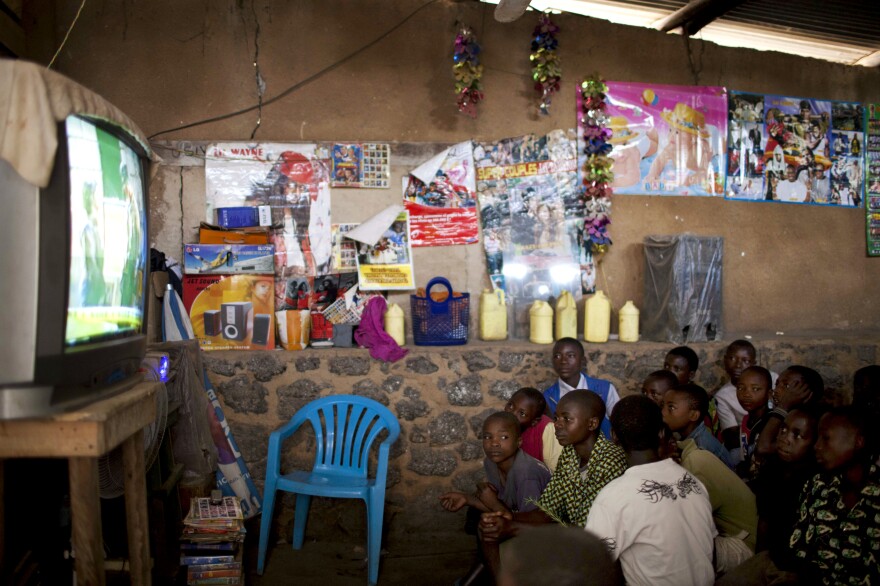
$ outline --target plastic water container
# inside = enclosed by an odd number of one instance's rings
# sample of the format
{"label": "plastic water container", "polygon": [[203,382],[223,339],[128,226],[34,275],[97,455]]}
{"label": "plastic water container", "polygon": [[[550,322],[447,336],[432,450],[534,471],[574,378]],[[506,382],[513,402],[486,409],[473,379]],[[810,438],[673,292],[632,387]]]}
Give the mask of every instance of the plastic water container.
{"label": "plastic water container", "polygon": [[637,342],[639,338],[639,310],[636,308],[631,300],[627,300],[625,304],[619,311],[619,340],[622,342]]}
{"label": "plastic water container", "polygon": [[530,321],[530,342],[538,344],[548,344],[553,343],[553,310],[547,302],[540,300],[536,300],[529,309]]}
{"label": "plastic water container", "polygon": [[556,304],[555,313],[555,339],[558,340],[566,337],[577,338],[577,310],[576,303],[572,295],[569,291],[565,290],[561,294]]}
{"label": "plastic water container", "polygon": [[404,313],[401,307],[395,303],[388,304],[384,317],[384,329],[395,341],[400,346],[404,346],[406,341],[405,334]]}
{"label": "plastic water container", "polygon": [[587,342],[596,343],[604,343],[608,341],[610,330],[611,304],[609,300],[600,289],[591,298],[586,301],[585,307],[584,337]]}
{"label": "plastic water container", "polygon": [[504,291],[501,289],[494,291],[485,288],[480,297],[479,320],[479,336],[481,340],[505,340],[508,334],[507,325],[507,309],[504,296]]}

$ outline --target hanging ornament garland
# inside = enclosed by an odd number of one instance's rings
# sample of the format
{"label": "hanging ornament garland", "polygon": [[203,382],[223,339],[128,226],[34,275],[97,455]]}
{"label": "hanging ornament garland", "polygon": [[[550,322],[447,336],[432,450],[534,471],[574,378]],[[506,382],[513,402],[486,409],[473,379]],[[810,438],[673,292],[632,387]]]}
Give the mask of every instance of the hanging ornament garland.
{"label": "hanging ornament garland", "polygon": [[559,90],[561,75],[560,60],[556,52],[558,41],[555,36],[559,31],[559,27],[555,25],[547,14],[541,14],[533,33],[530,58],[532,65],[532,76],[535,83],[534,88],[540,95],[539,112],[545,115],[549,114],[549,108],[553,94]]}
{"label": "hanging ornament garland", "polygon": [[613,181],[612,160],[609,155],[613,147],[609,141],[613,133],[607,126],[605,94],[608,88],[597,75],[584,80],[581,85],[581,109],[579,113],[583,136],[585,161],[581,170],[583,193],[586,207],[584,233],[586,245],[594,255],[606,252],[611,243],[607,230],[610,220],[611,197],[612,191],[610,186]]}
{"label": "hanging ornament garland", "polygon": [[453,58],[453,71],[455,78],[455,89],[459,111],[475,118],[477,114],[477,104],[485,97],[480,89],[483,66],[479,64],[479,55],[481,48],[472,31],[469,27],[462,25],[455,39]]}

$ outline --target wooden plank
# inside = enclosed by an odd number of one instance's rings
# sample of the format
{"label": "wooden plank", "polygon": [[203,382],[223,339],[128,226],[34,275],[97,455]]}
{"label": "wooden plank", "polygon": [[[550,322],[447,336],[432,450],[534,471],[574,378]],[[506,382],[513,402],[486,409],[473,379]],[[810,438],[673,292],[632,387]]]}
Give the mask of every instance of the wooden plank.
{"label": "wooden plank", "polygon": [[98,463],[96,457],[69,458],[69,474],[71,501],[72,529],[72,540],[75,553],[75,568],[77,575],[77,584],[87,586],[104,586],[105,582],[103,541],[100,504],[98,488]]}
{"label": "wooden plank", "polygon": [[122,445],[123,454],[126,519],[131,569],[130,577],[132,586],[151,586],[151,569],[149,539],[149,528],[145,474],[144,447],[144,434],[141,428],[125,440]]}
{"label": "wooden plank", "polygon": [[74,457],[99,456],[111,450],[137,430],[142,429],[155,418],[156,410],[154,396],[161,383],[145,381],[124,392],[88,405],[78,410],[41,419],[0,421],[0,458],[21,457]]}

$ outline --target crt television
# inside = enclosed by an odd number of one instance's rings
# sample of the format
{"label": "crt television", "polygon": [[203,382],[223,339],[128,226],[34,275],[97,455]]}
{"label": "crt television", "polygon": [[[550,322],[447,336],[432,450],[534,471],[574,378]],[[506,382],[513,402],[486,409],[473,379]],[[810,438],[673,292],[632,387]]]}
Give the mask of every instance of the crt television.
{"label": "crt television", "polygon": [[147,176],[149,160],[146,150],[124,128],[93,118],[73,115],[58,124],[58,146],[50,182],[44,189],[26,182],[7,161],[0,160],[0,278],[0,419],[36,417],[69,410],[129,388],[141,379],[138,373],[146,348],[147,258]]}

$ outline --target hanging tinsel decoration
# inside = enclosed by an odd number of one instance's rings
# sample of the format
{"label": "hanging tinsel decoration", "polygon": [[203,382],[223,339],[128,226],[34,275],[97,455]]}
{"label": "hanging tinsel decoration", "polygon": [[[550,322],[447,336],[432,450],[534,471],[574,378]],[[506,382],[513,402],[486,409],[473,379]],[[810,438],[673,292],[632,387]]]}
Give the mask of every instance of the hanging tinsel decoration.
{"label": "hanging tinsel decoration", "polygon": [[453,58],[453,71],[455,78],[455,89],[459,111],[476,119],[477,111],[476,105],[485,97],[480,89],[483,66],[479,64],[479,56],[481,49],[472,31],[469,27],[462,25],[455,39]]}
{"label": "hanging tinsel decoration", "polygon": [[613,133],[607,126],[605,94],[608,88],[597,75],[584,80],[581,84],[579,97],[580,109],[579,115],[583,136],[583,145],[584,162],[581,169],[582,191],[586,207],[584,233],[585,246],[589,246],[594,255],[606,252],[611,242],[607,232],[607,227],[610,222],[610,213],[613,176],[612,169],[612,160],[609,156],[613,146],[609,141]]}
{"label": "hanging tinsel decoration", "polygon": [[561,75],[560,60],[556,52],[558,41],[555,36],[559,31],[559,27],[552,22],[548,14],[541,14],[533,33],[530,58],[532,65],[532,74],[535,89],[540,95],[539,111],[545,115],[549,114],[549,108],[553,94],[559,90]]}

